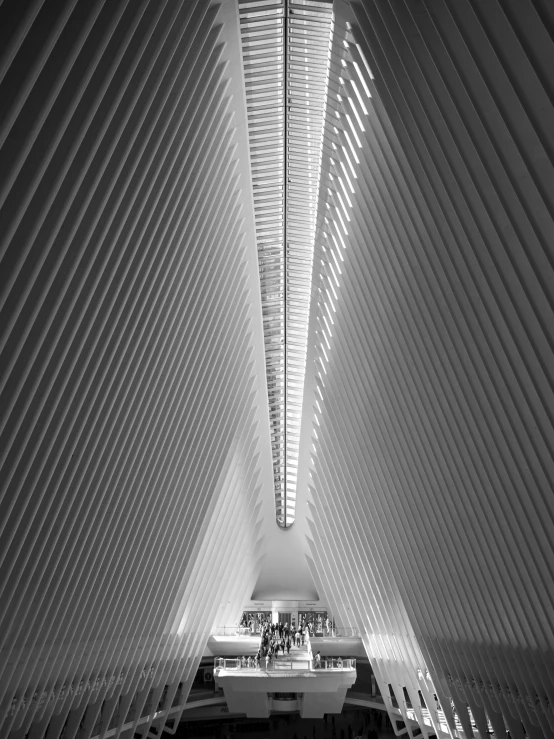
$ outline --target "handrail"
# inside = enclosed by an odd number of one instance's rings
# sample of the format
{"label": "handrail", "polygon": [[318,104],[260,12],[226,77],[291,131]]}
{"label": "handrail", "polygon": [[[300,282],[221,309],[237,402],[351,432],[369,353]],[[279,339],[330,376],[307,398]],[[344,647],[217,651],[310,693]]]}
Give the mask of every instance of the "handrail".
{"label": "handrail", "polygon": [[340,637],[354,637],[359,636],[359,629],[352,627],[343,627],[339,626],[333,628],[328,631],[325,629],[321,632],[317,634],[311,633],[310,637],[319,639],[323,638]]}
{"label": "handrail", "polygon": [[244,627],[233,625],[235,626],[217,626],[212,629],[212,635],[221,636],[230,636],[257,637],[259,634],[255,632],[253,633],[249,627]]}
{"label": "handrail", "polygon": [[236,671],[253,673],[281,671],[319,671],[323,672],[328,671],[348,671],[356,669],[356,659],[352,658],[343,659],[337,658],[326,658],[322,659],[318,667],[314,659],[300,660],[293,660],[281,658],[262,659],[260,665],[244,664],[244,660],[240,657],[234,658],[215,657],[214,662],[214,670]]}
{"label": "handrail", "polygon": [[[258,636],[262,633],[257,623],[252,630],[249,626],[223,625],[213,627],[212,631],[212,635],[229,636]],[[336,626],[328,631],[325,626],[320,634],[311,634],[312,637],[322,638],[329,637],[346,637],[359,636],[359,628]]]}
{"label": "handrail", "polygon": [[331,630],[331,636],[336,637],[348,637],[359,636],[359,629],[354,627],[336,627]]}

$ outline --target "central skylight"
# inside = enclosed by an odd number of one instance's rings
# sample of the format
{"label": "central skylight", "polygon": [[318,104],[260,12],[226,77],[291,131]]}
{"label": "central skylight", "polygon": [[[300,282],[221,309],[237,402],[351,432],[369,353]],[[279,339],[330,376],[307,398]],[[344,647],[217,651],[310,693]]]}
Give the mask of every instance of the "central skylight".
{"label": "central skylight", "polygon": [[239,3],[248,118],[249,137],[263,318],[276,511],[277,523],[285,529],[294,523],[302,404],[305,373],[315,234],[331,38],[333,23],[332,2],[324,0],[244,0]]}

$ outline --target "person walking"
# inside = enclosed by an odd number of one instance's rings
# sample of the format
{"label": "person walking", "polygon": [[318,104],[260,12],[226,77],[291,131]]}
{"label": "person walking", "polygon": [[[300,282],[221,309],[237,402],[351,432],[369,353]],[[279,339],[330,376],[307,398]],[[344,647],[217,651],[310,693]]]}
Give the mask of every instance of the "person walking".
{"label": "person walking", "polygon": [[289,637],[287,637],[286,646],[287,651],[287,655],[290,655],[291,642]]}

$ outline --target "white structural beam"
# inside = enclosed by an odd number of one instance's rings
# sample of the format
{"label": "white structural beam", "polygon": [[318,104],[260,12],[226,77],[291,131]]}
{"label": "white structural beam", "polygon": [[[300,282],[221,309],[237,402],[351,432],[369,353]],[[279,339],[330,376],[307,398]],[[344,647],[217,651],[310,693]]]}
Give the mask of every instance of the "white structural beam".
{"label": "white structural beam", "polygon": [[244,602],[322,599],[339,627],[359,632],[392,720],[420,724],[422,735],[544,737],[554,735],[554,464],[553,456],[554,10],[550,0],[334,0],[281,0],[42,0],[21,3],[3,0],[0,14],[0,735],[12,739],[77,739],[176,728],[212,627],[238,621]]}

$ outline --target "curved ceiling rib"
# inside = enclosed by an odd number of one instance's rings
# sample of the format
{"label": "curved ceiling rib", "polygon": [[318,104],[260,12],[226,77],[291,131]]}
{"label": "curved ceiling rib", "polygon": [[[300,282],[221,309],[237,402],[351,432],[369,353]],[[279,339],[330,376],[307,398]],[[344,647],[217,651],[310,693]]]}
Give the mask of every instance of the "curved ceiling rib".
{"label": "curved ceiling rib", "polygon": [[333,22],[332,3],[325,0],[246,0],[239,4],[248,116],[249,135],[263,319],[277,524],[286,529],[294,522],[301,418],[305,371],[315,232],[321,163],[324,115],[328,81],[329,53]]}

